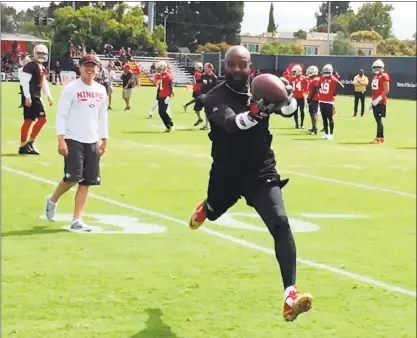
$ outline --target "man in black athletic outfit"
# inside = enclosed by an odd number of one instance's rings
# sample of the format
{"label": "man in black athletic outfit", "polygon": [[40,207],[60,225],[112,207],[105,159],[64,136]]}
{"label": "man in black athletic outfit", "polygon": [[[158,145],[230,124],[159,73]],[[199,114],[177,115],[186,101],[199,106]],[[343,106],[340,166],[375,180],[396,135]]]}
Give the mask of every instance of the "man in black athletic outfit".
{"label": "man in black athletic outfit", "polygon": [[[201,81],[202,85],[199,94],[200,95],[206,94],[215,87],[216,87],[218,79],[216,75],[214,74],[213,69],[214,68],[212,64],[208,63],[207,62],[204,66],[204,72],[201,76]],[[195,99],[195,102],[194,109],[196,112],[200,112],[204,107],[201,101],[202,100]],[[204,126],[199,129],[201,130],[208,130],[208,119],[206,118]]]}
{"label": "man in black athletic outfit", "polygon": [[274,108],[265,107],[258,102],[251,102],[251,95],[248,84],[251,64],[249,51],[244,46],[234,46],[229,49],[225,56],[226,80],[201,98],[211,129],[209,135],[212,145],[211,155],[213,159],[209,178],[207,198],[195,209],[189,223],[190,229],[196,229],[203,224],[206,219],[213,221],[220,217],[242,197],[246,199],[248,205],[254,207],[265,223],[274,239],[276,256],[280,268],[285,291],[284,300],[283,316],[286,321],[292,321],[300,314],[311,309],[312,295],[298,292],[295,285],[296,273],[296,247],[285,209],[281,190],[289,180],[282,180],[276,170],[275,154],[271,148],[272,136],[269,131],[269,116],[273,113],[282,113],[291,105],[294,112],[292,93],[292,86],[286,86],[288,97]]}

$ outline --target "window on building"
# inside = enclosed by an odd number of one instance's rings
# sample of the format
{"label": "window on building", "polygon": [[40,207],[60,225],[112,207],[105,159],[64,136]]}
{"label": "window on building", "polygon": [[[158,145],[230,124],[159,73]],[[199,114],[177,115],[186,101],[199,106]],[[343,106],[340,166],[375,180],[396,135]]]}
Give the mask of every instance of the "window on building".
{"label": "window on building", "polygon": [[249,52],[254,53],[259,53],[260,51],[260,45],[258,44],[253,44],[247,43],[249,44],[243,44],[244,47],[248,49]]}
{"label": "window on building", "polygon": [[305,45],[304,50],[306,55],[318,55],[318,47],[306,46]]}
{"label": "window on building", "polygon": [[358,49],[358,55],[363,56],[372,56],[372,52],[374,51],[370,48],[360,48],[362,49]]}

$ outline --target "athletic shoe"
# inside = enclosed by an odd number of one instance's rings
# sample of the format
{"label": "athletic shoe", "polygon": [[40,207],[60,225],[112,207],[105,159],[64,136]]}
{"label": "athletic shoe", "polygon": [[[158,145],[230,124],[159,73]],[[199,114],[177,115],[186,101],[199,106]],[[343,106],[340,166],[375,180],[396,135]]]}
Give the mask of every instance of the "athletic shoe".
{"label": "athletic shoe", "polygon": [[77,220],[73,221],[70,227],[70,230],[84,232],[88,232],[92,231],[92,228],[81,221]]}
{"label": "athletic shoe", "polygon": [[30,150],[28,154],[33,155],[40,155],[39,151],[35,148],[34,143],[33,141],[30,141],[26,144],[29,150]]}
{"label": "athletic shoe", "polygon": [[381,142],[381,138],[375,138],[371,141],[369,142],[372,144],[379,144],[384,142],[382,138],[382,140]]}
{"label": "athletic shoe", "polygon": [[325,134],[322,136],[322,139],[327,139],[325,140],[329,139],[329,135]]}
{"label": "athletic shoe", "polygon": [[185,105],[183,105],[184,111],[185,114],[187,111],[187,106]]}
{"label": "athletic shoe", "polygon": [[194,125],[194,126],[198,126],[199,124],[203,122],[203,119],[199,118]]}
{"label": "athletic shoe", "polygon": [[199,129],[201,130],[209,130],[209,127],[208,126],[204,126]]}
{"label": "athletic shoe", "polygon": [[29,147],[27,143],[26,144],[20,147],[19,148],[18,154],[24,155],[28,155],[31,154],[32,149]]}
{"label": "athletic shoe", "polygon": [[54,221],[55,214],[56,210],[57,204],[51,201],[49,195],[46,199],[46,205],[45,212],[46,218],[50,221]]}
{"label": "athletic shoe", "polygon": [[312,306],[312,296],[307,293],[301,293],[297,291],[295,287],[290,291],[288,295],[285,299],[283,309],[283,317],[285,321],[289,322],[293,321],[301,314],[310,310]]}
{"label": "athletic shoe", "polygon": [[327,139],[330,140],[332,140],[334,138],[333,134],[329,134]]}
{"label": "athletic shoe", "polygon": [[200,204],[199,204],[193,213],[190,219],[189,223],[189,227],[194,230],[199,228],[205,221],[207,217],[206,211],[204,206],[205,206],[206,201],[204,201]]}

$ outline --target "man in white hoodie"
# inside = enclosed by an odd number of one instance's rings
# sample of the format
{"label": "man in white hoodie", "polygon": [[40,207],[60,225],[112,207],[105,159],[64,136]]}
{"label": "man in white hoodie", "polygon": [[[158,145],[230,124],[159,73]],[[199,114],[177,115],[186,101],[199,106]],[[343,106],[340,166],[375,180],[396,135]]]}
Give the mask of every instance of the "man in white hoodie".
{"label": "man in white hoodie", "polygon": [[93,80],[98,75],[100,60],[94,55],[87,55],[80,59],[80,78],[67,85],[63,90],[59,104],[56,120],[56,124],[58,143],[58,153],[64,157],[64,177],[57,187],[53,195],[46,198],[46,218],[53,222],[58,201],[65,193],[78,183],[78,188],[76,193],[73,220],[70,229],[74,231],[89,231],[93,230],[81,220],[90,186],[99,185],[101,181],[100,170],[100,158],[106,152],[108,135],[107,102],[106,88]]}

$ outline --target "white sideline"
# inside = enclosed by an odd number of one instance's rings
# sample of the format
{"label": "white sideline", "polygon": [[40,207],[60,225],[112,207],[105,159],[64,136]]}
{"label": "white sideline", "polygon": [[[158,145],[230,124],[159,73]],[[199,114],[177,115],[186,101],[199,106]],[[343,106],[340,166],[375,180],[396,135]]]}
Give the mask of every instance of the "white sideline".
{"label": "white sideline", "polygon": [[[369,284],[387,290],[416,298],[416,292],[400,287],[372,279],[368,277],[336,268],[323,264],[300,258],[296,258],[298,262],[305,265],[335,273],[357,281]],[[179,219],[156,212],[134,206],[108,198],[94,193],[90,193],[90,196],[99,200],[124,208],[153,216],[173,222],[188,226],[187,222]],[[199,230],[214,236],[228,240],[239,245],[272,255],[275,255],[274,250],[266,248],[256,244],[210,229],[206,227],[201,227]],[[12,173],[32,179],[36,181],[55,186],[57,183],[27,172],[11,168],[6,166],[2,166],[2,169]]]}
{"label": "white sideline", "polygon": [[[385,188],[368,185],[360,183],[345,181],[326,177],[308,174],[294,171],[290,170],[278,170],[282,173],[285,173],[313,179],[343,185],[350,186],[363,189],[389,193],[401,196],[410,197],[416,199],[416,194],[401,191]],[[148,144],[127,140],[115,138],[115,141],[121,142],[143,148],[148,148],[176,154],[183,155],[190,157],[210,159],[212,158],[209,155],[197,154],[176,149],[171,149],[156,145]]]}

